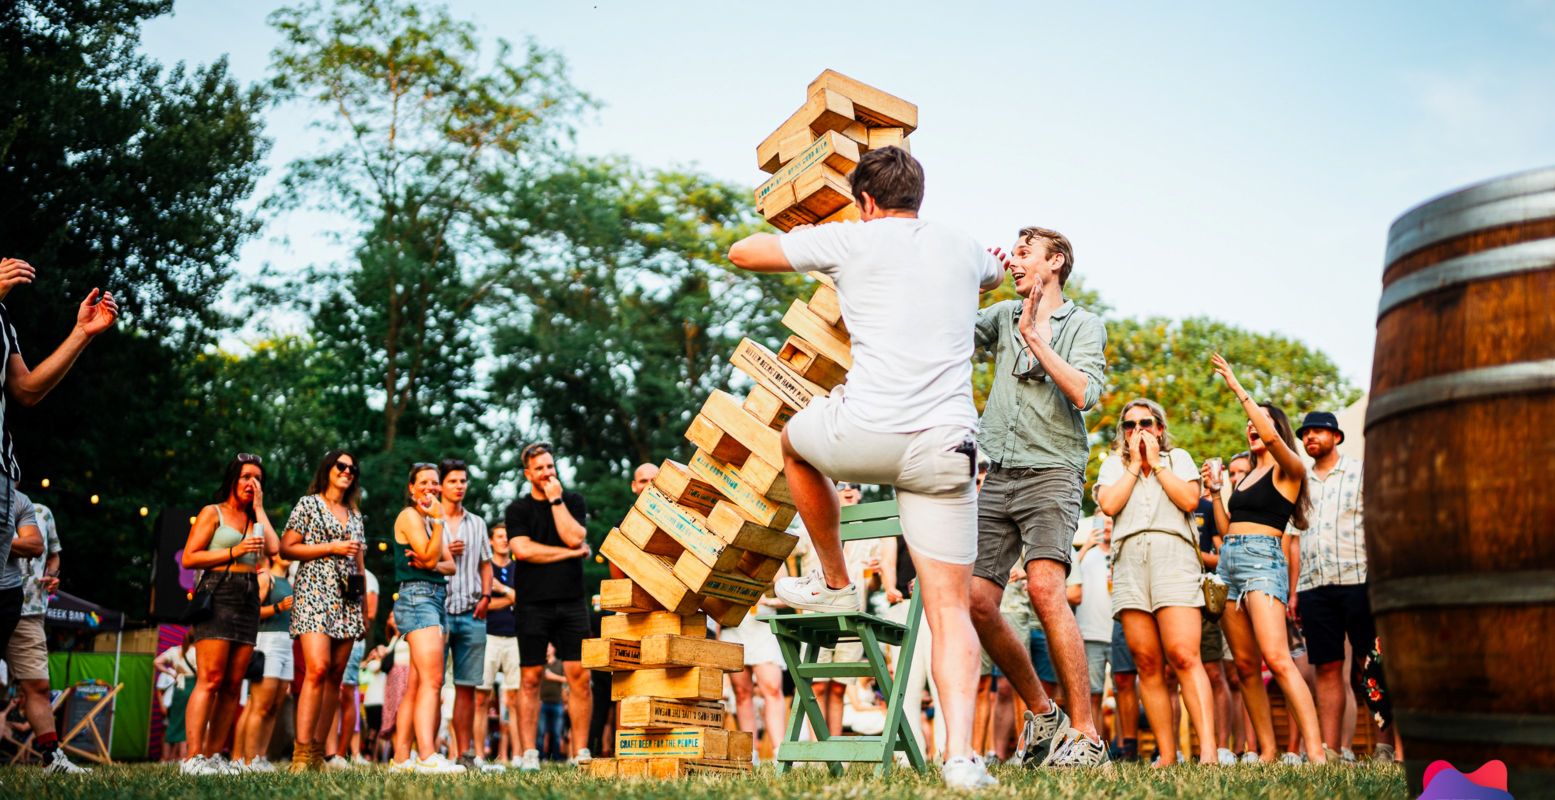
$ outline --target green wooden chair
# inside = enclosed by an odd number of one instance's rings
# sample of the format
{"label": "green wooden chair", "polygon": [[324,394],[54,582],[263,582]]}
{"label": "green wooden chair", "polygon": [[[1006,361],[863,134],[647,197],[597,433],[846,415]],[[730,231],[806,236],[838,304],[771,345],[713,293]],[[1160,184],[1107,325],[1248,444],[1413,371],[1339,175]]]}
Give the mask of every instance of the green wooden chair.
{"label": "green wooden chair", "polygon": [[[927,765],[905,716],[906,681],[893,681],[881,645],[899,646],[898,665],[911,665],[922,618],[920,592],[913,593],[905,626],[867,613],[791,613],[761,617],[775,634],[796,687],[786,735],[775,756],[784,773],[796,762],[825,762],[832,773],[840,775],[846,762],[875,762],[877,775],[887,772],[894,764],[896,751],[904,751],[909,764],[921,773]],[[813,680],[870,676],[887,699],[886,722],[882,735],[831,737],[811,684]],[[895,537],[902,535],[896,501],[855,505],[841,509],[840,541],[844,542]],[[865,661],[817,663],[822,648],[835,647],[840,640],[861,642]],[[799,741],[806,718],[810,722],[816,741]]]}

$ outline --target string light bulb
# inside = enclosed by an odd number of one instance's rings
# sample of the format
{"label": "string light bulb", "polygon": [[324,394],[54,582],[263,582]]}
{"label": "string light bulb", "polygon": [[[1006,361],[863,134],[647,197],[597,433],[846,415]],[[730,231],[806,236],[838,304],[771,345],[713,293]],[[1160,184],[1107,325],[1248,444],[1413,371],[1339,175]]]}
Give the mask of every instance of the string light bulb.
{"label": "string light bulb", "polygon": [[149,508],[143,506],[139,508],[139,515],[144,518],[149,515]]}
{"label": "string light bulb", "polygon": [[382,552],[387,551],[388,547],[386,542],[378,542],[378,549]]}
{"label": "string light bulb", "polygon": [[94,494],[90,496],[89,502],[93,505],[97,505],[100,501],[100,497],[96,494]]}
{"label": "string light bulb", "polygon": [[42,488],[46,489],[50,487],[51,483],[50,479],[46,478],[43,478],[40,484]]}

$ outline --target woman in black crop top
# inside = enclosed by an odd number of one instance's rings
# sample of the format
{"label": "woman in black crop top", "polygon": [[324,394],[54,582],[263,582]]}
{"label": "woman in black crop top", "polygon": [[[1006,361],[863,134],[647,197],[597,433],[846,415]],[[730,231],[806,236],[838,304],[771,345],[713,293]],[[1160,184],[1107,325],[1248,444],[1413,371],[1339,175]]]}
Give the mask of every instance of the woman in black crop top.
{"label": "woman in black crop top", "polygon": [[1255,404],[1236,378],[1230,365],[1217,353],[1212,363],[1248,416],[1247,436],[1253,469],[1233,490],[1229,503],[1222,503],[1219,484],[1210,483],[1216,525],[1226,533],[1217,571],[1229,588],[1227,609],[1220,621],[1242,680],[1244,703],[1254,723],[1262,762],[1271,763],[1279,756],[1268,698],[1261,679],[1261,662],[1267,662],[1289,703],[1301,733],[1308,760],[1321,765],[1332,751],[1322,742],[1315,706],[1308,688],[1290,654],[1286,631],[1286,615],[1294,613],[1293,587],[1299,570],[1299,538],[1287,534],[1288,521],[1304,530],[1308,506],[1306,468],[1296,451],[1294,434],[1284,411],[1271,404]]}

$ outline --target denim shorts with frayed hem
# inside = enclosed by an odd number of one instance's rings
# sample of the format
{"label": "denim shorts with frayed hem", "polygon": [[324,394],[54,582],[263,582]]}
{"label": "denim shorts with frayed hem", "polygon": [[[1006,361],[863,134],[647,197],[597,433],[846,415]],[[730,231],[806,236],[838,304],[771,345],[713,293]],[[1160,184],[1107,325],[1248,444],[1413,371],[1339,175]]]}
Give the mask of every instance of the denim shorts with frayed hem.
{"label": "denim shorts with frayed hem", "polygon": [[1243,534],[1225,537],[1217,573],[1228,586],[1228,601],[1235,602],[1248,592],[1259,591],[1270,595],[1283,604],[1289,601],[1289,566],[1278,536],[1257,534]]}
{"label": "denim shorts with frayed hem", "polygon": [[436,627],[447,631],[447,617],[445,607],[446,585],[427,581],[407,581],[400,584],[398,598],[395,602],[393,613],[395,625],[403,635],[424,628]]}

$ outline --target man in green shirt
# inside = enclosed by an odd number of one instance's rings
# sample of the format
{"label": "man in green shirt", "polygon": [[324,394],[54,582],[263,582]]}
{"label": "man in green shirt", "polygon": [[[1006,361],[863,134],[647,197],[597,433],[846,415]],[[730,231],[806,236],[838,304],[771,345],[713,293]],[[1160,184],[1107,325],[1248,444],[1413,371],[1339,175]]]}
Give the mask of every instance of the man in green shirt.
{"label": "man in green shirt", "polygon": [[[1106,330],[1100,318],[1063,297],[1063,288],[1075,264],[1071,243],[1058,231],[1030,226],[1021,230],[1006,264],[1021,298],[991,305],[979,312],[975,344],[994,353],[994,381],[980,424],[979,446],[993,464],[978,501],[978,552],[972,587],[972,618],[983,646],[1028,706],[1022,730],[1022,760],[1062,766],[1102,766],[1108,759],[1089,704],[1090,686],[1084,644],[1074,615],[1066,600],[1065,582],[1080,513],[1088,444],[1083,412],[1096,405],[1104,384]],[[1025,641],[1016,635],[998,611],[1003,590],[1016,564],[1024,565],[1032,605],[1041,621],[1067,702],[1067,715],[1042,691]]]}

